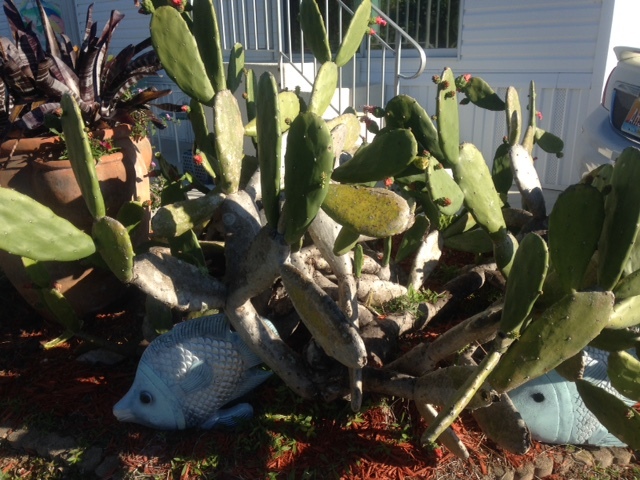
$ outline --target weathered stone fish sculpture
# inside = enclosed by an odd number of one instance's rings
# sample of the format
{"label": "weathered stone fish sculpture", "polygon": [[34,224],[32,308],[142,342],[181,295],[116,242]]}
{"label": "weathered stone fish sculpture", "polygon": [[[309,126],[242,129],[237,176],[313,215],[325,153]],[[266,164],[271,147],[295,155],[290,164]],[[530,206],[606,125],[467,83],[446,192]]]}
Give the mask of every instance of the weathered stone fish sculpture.
{"label": "weathered stone fish sculpture", "polygon": [[230,328],[226,315],[220,314],[186,321],[176,325],[171,331],[160,336],[151,342],[141,357],[133,383],[129,391],[113,408],[113,413],[120,421],[137,423],[158,429],[175,430],[190,428],[208,429],[216,425],[234,425],[238,419],[251,417],[254,412],[250,404],[240,403],[229,408],[221,408],[250,391],[266,380],[272,374],[260,368],[262,362]]}
{"label": "weathered stone fish sculpture", "polygon": [[[553,370],[509,392],[509,396],[529,428],[534,439],[545,443],[606,446],[625,446],[625,444],[609,432],[588,409],[581,398],[574,383],[569,381]],[[633,405],[635,402],[623,396],[612,387],[607,374],[607,364],[608,352],[588,347],[583,351],[585,368],[583,378],[619,397],[629,405]]]}

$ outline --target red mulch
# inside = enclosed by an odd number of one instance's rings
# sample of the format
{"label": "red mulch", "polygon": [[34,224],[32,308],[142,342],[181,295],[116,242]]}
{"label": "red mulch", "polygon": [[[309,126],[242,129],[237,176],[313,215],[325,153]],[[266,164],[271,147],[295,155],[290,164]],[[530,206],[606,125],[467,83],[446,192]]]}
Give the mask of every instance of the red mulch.
{"label": "red mulch", "polygon": [[[385,404],[377,403],[355,418],[345,401],[322,406],[297,398],[275,377],[252,393],[249,399],[256,411],[256,418],[235,430],[160,432],[133,424],[120,424],[111,413],[112,406],[130,387],[136,368],[136,359],[132,358],[114,366],[91,365],[75,361],[76,356],[87,347],[85,342],[75,339],[58,348],[45,351],[41,345],[62,333],[57,325],[46,322],[31,310],[5,281],[0,287],[0,303],[5,305],[0,331],[0,427],[30,426],[72,436],[86,445],[100,445],[106,454],[120,457],[120,471],[130,472],[128,478],[146,478],[151,475],[183,480],[206,478],[235,479],[262,479],[277,471],[279,478],[392,479],[464,478],[474,471],[474,479],[489,474],[489,466],[498,459],[504,465],[518,466],[549,448],[536,444],[526,456],[520,456],[499,450],[477,428],[470,415],[466,415],[453,426],[472,454],[467,464],[461,464],[447,451],[441,448],[430,451],[420,447],[418,441],[425,427],[411,402],[389,398]],[[141,322],[140,297],[133,292],[118,308],[87,320],[84,327],[92,333],[125,343],[138,336]],[[411,341],[425,341],[435,333],[415,334]],[[301,429],[300,420],[307,418],[312,431]],[[449,466],[452,474],[442,476]]]}

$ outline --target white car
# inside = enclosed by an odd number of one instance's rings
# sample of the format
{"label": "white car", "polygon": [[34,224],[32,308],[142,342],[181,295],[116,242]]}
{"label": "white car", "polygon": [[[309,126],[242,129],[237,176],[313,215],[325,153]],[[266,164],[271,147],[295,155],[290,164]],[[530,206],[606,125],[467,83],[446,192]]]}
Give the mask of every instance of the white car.
{"label": "white car", "polygon": [[601,105],[587,117],[584,123],[580,140],[581,148],[580,157],[581,161],[578,166],[581,170],[578,174],[582,176],[586,171],[594,166],[614,162],[620,154],[626,147],[633,146],[640,148],[640,48],[626,47],[615,47],[614,51],[618,59],[618,63],[609,76],[604,91]]}

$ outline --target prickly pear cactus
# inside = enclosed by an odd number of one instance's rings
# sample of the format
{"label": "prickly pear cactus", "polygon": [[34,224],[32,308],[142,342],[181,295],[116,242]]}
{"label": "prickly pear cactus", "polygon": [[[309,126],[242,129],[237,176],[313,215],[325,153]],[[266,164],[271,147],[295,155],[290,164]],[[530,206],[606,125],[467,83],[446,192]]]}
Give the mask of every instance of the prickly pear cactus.
{"label": "prickly pear cactus", "polygon": [[283,231],[286,241],[290,244],[294,244],[299,241],[316,215],[327,194],[334,162],[331,135],[324,121],[312,112],[301,113],[292,123],[288,138],[285,159],[285,202],[282,213]]}
{"label": "prickly pear cactus", "polygon": [[44,261],[73,261],[89,256],[95,252],[95,246],[91,237],[63,218],[56,215],[47,207],[25,195],[7,188],[0,188],[0,216],[3,220],[0,237],[0,248],[10,253],[35,260]]}
{"label": "prickly pear cactus", "polygon": [[84,200],[91,214],[95,218],[103,217],[106,213],[104,201],[100,188],[95,167],[95,160],[91,152],[91,148],[79,107],[70,94],[66,94],[62,96],[61,104],[63,111],[61,119],[70,162]]}

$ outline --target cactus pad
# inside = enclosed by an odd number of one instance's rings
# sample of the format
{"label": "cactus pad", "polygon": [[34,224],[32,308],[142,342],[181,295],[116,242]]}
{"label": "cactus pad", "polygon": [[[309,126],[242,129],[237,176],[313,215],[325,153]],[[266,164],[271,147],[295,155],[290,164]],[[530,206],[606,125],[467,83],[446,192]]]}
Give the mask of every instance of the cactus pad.
{"label": "cactus pad", "polygon": [[456,93],[455,79],[451,68],[445,68],[438,86],[437,109],[437,116],[438,120],[437,125],[439,145],[444,155],[445,165],[450,166],[458,163],[460,138],[459,133],[459,114]]}
{"label": "cactus pad", "polygon": [[121,223],[110,217],[105,216],[93,222],[92,234],[97,250],[103,259],[117,278],[123,282],[127,283],[133,278],[133,261],[134,253],[130,238],[126,229]]}
{"label": "cactus pad", "polygon": [[316,0],[302,0],[300,4],[299,16],[300,22],[304,35],[304,41],[308,44],[319,63],[324,63],[330,61],[332,56],[330,48],[327,34],[323,18]]}
{"label": "cactus pad", "polygon": [[216,93],[214,101],[214,117],[216,150],[221,176],[220,180],[222,191],[228,194],[236,192],[239,187],[242,165],[242,161],[244,157],[244,127],[239,107],[236,99],[229,90],[223,90]]}
{"label": "cactus pad", "polygon": [[558,365],[575,355],[594,339],[607,324],[613,305],[613,294],[609,292],[575,292],[564,297],[543,312],[540,317],[535,319],[524,330],[519,338],[506,352],[489,379],[490,384],[500,393],[510,390],[553,369]]}
{"label": "cactus pad", "polygon": [[413,217],[410,206],[403,198],[391,191],[381,188],[361,187],[350,185],[331,184],[322,208],[334,221],[350,229],[363,235],[381,238],[388,237],[406,231],[413,223]]}
{"label": "cactus pad", "polygon": [[100,218],[106,214],[104,200],[100,188],[95,165],[95,160],[91,152],[91,148],[80,110],[76,102],[70,94],[64,94],[61,101],[63,112],[61,118],[69,158],[73,172],[82,193],[83,198],[93,218]]}
{"label": "cactus pad", "polygon": [[363,37],[368,30],[372,7],[371,0],[362,0],[355,11],[336,56],[335,62],[338,67],[342,67],[350,60],[360,47]]}
{"label": "cactus pad", "polygon": [[219,29],[216,11],[212,0],[193,0],[193,35],[198,46],[199,53],[214,93],[222,90],[226,88],[220,30]]}
{"label": "cactus pad", "polygon": [[62,261],[71,261],[86,257],[95,252],[95,246],[92,238],[63,218],[56,215],[48,208],[27,196],[7,188],[0,188],[0,245],[1,249],[13,254],[36,260],[45,261],[53,260]]}
{"label": "cactus pad", "polygon": [[209,79],[205,66],[199,53],[199,47],[186,22],[178,11],[171,6],[163,6],[156,9],[152,16],[150,27],[151,37],[154,48],[160,59],[165,70],[171,79],[189,96],[207,105],[212,105],[215,91]]}
{"label": "cactus pad", "polygon": [[330,105],[336,90],[338,79],[338,66],[333,62],[325,62],[319,69],[314,81],[308,110],[318,115],[322,116]]}
{"label": "cactus pad", "polygon": [[334,170],[332,176],[333,180],[344,183],[363,183],[382,180],[400,173],[413,161],[417,153],[417,142],[409,129],[394,129],[376,135],[371,143],[360,148],[351,159]]}
{"label": "cactus pad", "polygon": [[279,231],[285,235],[285,240],[290,244],[294,244],[300,240],[315,217],[327,193],[334,161],[334,156],[332,152],[332,137],[324,121],[318,116],[310,111],[301,114],[292,122],[288,138],[285,159],[285,202],[282,213],[283,227],[279,227]]}
{"label": "cactus pad", "polygon": [[596,250],[601,233],[604,219],[604,203],[602,195],[596,188],[588,185],[577,184],[569,187],[560,194],[549,217],[549,245],[551,261],[566,292],[579,288],[592,256]]}

